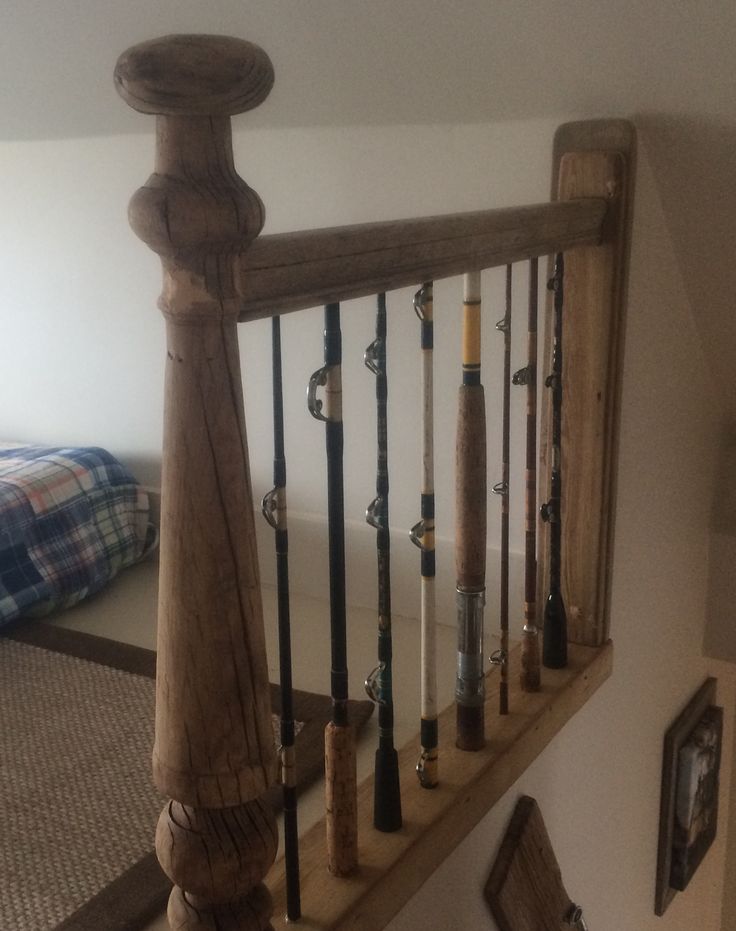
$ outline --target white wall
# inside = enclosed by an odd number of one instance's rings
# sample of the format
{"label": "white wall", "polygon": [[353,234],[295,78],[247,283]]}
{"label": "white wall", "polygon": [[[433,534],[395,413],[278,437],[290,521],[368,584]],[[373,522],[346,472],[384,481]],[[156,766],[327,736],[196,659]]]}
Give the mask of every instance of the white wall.
{"label": "white wall", "polygon": [[[662,734],[712,666],[700,657],[706,603],[708,526],[720,411],[697,341],[653,176],[644,150],[638,184],[625,374],[612,624],[616,648],[615,675],[398,916],[391,929],[491,926],[480,893],[515,800],[524,791],[539,800],[571,894],[584,906],[591,927],[601,931],[718,929],[725,847],[723,831],[687,893],[679,895],[663,920],[654,920],[653,907]],[[157,260],[127,231],[125,202],[152,166],[152,136],[63,141],[58,143],[3,143],[0,277],[2,402],[0,434],[25,440],[102,444],[138,466],[142,479],[155,482],[161,419],[163,324],[154,305],[160,284]],[[439,212],[546,199],[551,141],[555,119],[493,125],[254,131],[238,133],[235,153],[241,173],[263,197],[269,211],[269,230]],[[303,412],[306,377],[321,364],[321,316],[316,311],[283,326],[291,461],[290,503],[296,511],[319,514],[323,509],[323,433]],[[392,351],[392,515],[396,526],[407,526],[417,518],[414,470],[418,447],[416,322],[405,295],[404,307],[391,305]],[[270,486],[270,414],[261,399],[269,394],[268,327],[260,322],[243,331],[243,355],[255,494],[260,495]],[[373,328],[370,316],[345,308],[345,347],[352,352],[353,367],[346,366],[348,470],[354,475],[363,459],[372,457],[371,381],[360,360]],[[451,488],[452,435],[457,375],[456,285],[443,286],[438,341],[445,361],[437,388],[438,417],[448,439],[439,454],[438,487]],[[735,700],[733,678],[726,666],[718,667],[730,748]],[[350,485],[347,514],[359,522],[373,486]],[[449,492],[438,510],[445,535],[451,536],[452,511]],[[493,335],[486,340],[486,385],[492,390]],[[397,362],[403,348],[414,357],[404,373]],[[727,787],[730,753],[724,754],[724,777]]]}
{"label": "white wall", "polygon": [[[8,439],[55,444],[93,444],[105,446],[136,465],[139,458],[156,462],[160,457],[163,325],[155,304],[160,278],[157,259],[140,246],[126,227],[126,199],[148,172],[143,165],[152,152],[151,140],[132,137],[124,140],[89,139],[47,143],[4,143],[0,148],[2,204],[0,266],[0,310],[3,338],[0,342],[0,370],[3,374],[3,401],[0,407],[0,434]],[[157,466],[139,469],[142,478],[157,481]]]}
{"label": "white wall", "polygon": [[704,650],[707,655],[736,663],[736,574],[733,570],[736,563],[736,439],[731,435],[725,434],[717,458],[716,487],[711,512],[709,554],[709,580],[706,623],[704,637]]}
{"label": "white wall", "polygon": [[[127,200],[152,170],[153,137],[126,137],[0,144],[3,165],[0,267],[0,304],[5,338],[0,343],[0,368],[12,393],[0,409],[0,435],[37,442],[105,445],[134,467],[142,481],[157,485],[162,413],[163,320],[154,305],[160,289],[159,261],[129,230],[125,216]],[[556,119],[488,126],[459,126],[238,131],[235,158],[242,174],[267,204],[267,232],[539,201],[548,198],[550,147]],[[322,364],[322,311],[317,310],[283,321],[287,452],[299,450],[300,468],[290,468],[289,504],[294,512],[325,513],[323,429],[306,414],[305,391],[309,375]],[[415,489],[419,451],[419,334],[410,290],[389,296],[389,376],[392,398],[401,399],[389,416],[392,481],[397,488]],[[364,460],[374,458],[375,421],[372,377],[362,364],[363,351],[373,337],[373,311],[366,302],[348,302],[343,309],[346,471],[360,475]],[[270,328],[265,320],[240,329],[255,494],[259,497],[271,486],[270,404],[261,401],[270,390]],[[435,294],[438,427],[438,473],[449,475],[452,468],[461,282],[438,283]],[[499,366],[503,342],[491,325],[503,315],[503,273],[486,276],[490,323],[484,339],[491,436],[497,432],[498,414],[492,402],[500,387]],[[346,488],[346,516],[362,524],[365,507],[375,491],[373,478]],[[418,518],[418,493],[392,497],[393,521],[408,529]],[[438,494],[438,529],[444,538],[453,535],[452,493]],[[515,365],[523,365],[525,349],[525,322],[515,329]],[[517,269],[515,293],[523,307],[527,271]],[[500,476],[499,449],[491,456],[491,470]],[[521,508],[523,490],[519,479],[512,504]],[[523,391],[513,395],[516,412],[523,412]]]}

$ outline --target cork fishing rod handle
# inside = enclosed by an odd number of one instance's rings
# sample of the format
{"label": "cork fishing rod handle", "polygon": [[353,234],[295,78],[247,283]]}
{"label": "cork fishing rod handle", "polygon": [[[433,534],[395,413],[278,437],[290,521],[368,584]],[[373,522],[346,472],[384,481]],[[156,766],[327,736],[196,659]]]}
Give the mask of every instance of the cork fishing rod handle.
{"label": "cork fishing rod handle", "polygon": [[485,587],[486,559],[486,421],[484,387],[463,385],[459,388],[456,455],[456,498],[457,506],[456,529],[456,577],[458,588],[470,592],[482,591]]}
{"label": "cork fishing rod handle", "polygon": [[[325,784],[327,859],[328,870],[335,876],[348,876],[356,869],[358,861],[357,824],[357,787],[354,731],[349,720],[348,701],[347,626],[345,560],[344,481],[343,468],[344,439],[342,405],[342,341],[339,304],[333,303],[325,306],[324,351],[324,367],[311,376],[308,394],[308,407],[312,416],[325,422],[327,477],[328,543],[331,659],[331,719],[325,730]],[[316,398],[317,386],[324,386],[324,402]]]}
{"label": "cork fishing rod handle", "polygon": [[121,55],[114,73],[117,90],[133,109],[158,115],[155,172],[132,199],[128,216],[135,232],[162,258],[164,290],[158,303],[167,320],[167,347],[162,474],[162,509],[154,782],[170,799],[159,820],[155,844],[161,866],[174,883],[168,910],[170,925],[178,931],[197,931],[226,926],[233,931],[261,931],[270,926],[271,898],[262,881],[275,857],[279,837],[273,813],[261,796],[277,779],[237,333],[237,298],[232,264],[262,228],[264,213],[260,198],[235,174],[229,117],[258,105],[269,91],[274,75],[267,54],[248,42],[213,36],[171,36],[138,45]]}
{"label": "cork fishing rod handle", "polygon": [[330,721],[325,727],[325,790],[327,858],[329,872],[338,877],[346,877],[354,873],[358,865],[357,802],[357,777],[354,729],[350,724],[342,725]]}
{"label": "cork fishing rod handle", "polygon": [[328,517],[329,533],[331,644],[332,660],[331,679],[332,719],[325,727],[325,781],[326,831],[328,869],[333,875],[343,877],[353,873],[358,865],[357,788],[355,733],[348,716],[348,685],[345,591],[344,522],[342,461],[343,442],[340,368],[339,364],[329,366],[325,393],[327,418],[326,431],[328,470]]}

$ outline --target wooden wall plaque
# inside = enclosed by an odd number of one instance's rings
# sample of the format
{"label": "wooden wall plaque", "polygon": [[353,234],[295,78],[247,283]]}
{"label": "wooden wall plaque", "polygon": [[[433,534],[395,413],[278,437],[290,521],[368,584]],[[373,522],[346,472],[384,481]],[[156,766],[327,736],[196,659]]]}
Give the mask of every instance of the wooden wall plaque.
{"label": "wooden wall plaque", "polygon": [[484,894],[500,931],[569,931],[572,927],[584,931],[585,925],[582,919],[582,910],[571,900],[564,887],[560,870],[537,801],[529,796],[523,796],[518,802],[485,888]]}

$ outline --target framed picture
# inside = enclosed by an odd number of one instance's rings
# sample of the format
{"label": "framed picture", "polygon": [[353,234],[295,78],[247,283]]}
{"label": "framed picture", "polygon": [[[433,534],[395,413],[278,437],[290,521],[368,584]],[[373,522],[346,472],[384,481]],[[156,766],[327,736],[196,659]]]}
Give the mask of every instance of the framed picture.
{"label": "framed picture", "polygon": [[658,859],[655,899],[655,913],[661,917],[677,891],[685,889],[716,836],[718,807],[719,773],[721,753],[723,709],[715,706],[716,679],[708,678],[668,730],[664,742]]}

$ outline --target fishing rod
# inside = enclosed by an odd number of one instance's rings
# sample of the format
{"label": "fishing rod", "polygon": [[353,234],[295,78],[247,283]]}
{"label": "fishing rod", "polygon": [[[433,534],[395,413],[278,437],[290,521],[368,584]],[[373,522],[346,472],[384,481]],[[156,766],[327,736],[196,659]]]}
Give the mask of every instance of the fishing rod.
{"label": "fishing rod", "polygon": [[515,373],[512,380],[514,384],[526,386],[527,407],[526,422],[526,483],[525,506],[525,572],[524,623],[521,650],[521,686],[523,691],[534,692],[540,689],[540,666],[538,629],[536,623],[536,530],[537,510],[536,506],[537,406],[537,327],[538,305],[538,261],[536,257],[530,260],[529,280],[528,329],[527,349],[529,358],[526,367]]}
{"label": "fishing rod", "polygon": [[[354,734],[348,719],[348,684],[345,574],[342,390],[341,369],[342,353],[339,304],[332,303],[325,306],[324,365],[310,377],[308,392],[308,408],[313,418],[325,422],[327,465],[331,657],[331,719],[325,730],[325,784],[328,869],[336,876],[348,876],[357,867],[357,784]],[[316,397],[319,386],[325,388],[325,402]]]}
{"label": "fishing rod", "polygon": [[433,284],[427,281],[414,297],[414,307],[420,322],[420,341],[422,357],[422,473],[420,507],[421,520],[410,530],[410,540],[421,549],[421,720],[420,738],[421,751],[416,770],[421,787],[432,788],[438,784],[438,732],[437,687],[435,577],[435,524],[433,394]]}
{"label": "fishing rod", "polygon": [[274,455],[273,465],[274,487],[262,499],[262,514],[275,532],[278,630],[281,702],[279,758],[283,800],[286,893],[286,913],[289,920],[296,921],[301,917],[298,831],[296,794],[295,735],[293,703],[289,590],[287,510],[286,497],[286,461],[285,457],[280,318],[276,315],[272,319],[272,371],[273,393]]}
{"label": "fishing rod", "polygon": [[549,668],[564,668],[567,664],[567,618],[561,587],[561,502],[562,484],[561,449],[563,385],[562,386],[563,358],[562,341],[564,290],[564,259],[562,253],[558,253],[555,260],[554,273],[547,286],[554,294],[554,324],[552,370],[545,383],[552,389],[552,457],[550,499],[541,509],[542,518],[550,524],[549,594],[545,605],[543,635],[543,664]]}
{"label": "fishing rod", "polygon": [[485,599],[486,515],[486,438],[484,389],[481,383],[481,308],[480,271],[464,275],[462,355],[462,382],[459,393],[456,451],[456,558],[458,633],[456,691],[457,734],[456,743],[461,750],[479,750],[484,744],[483,612]]}
{"label": "fishing rod", "polygon": [[503,333],[504,339],[503,389],[502,402],[502,480],[492,488],[493,493],[501,496],[502,507],[501,511],[500,598],[500,648],[491,655],[491,663],[500,666],[501,678],[499,692],[499,713],[504,715],[509,713],[508,696],[509,614],[509,519],[510,451],[511,323],[512,293],[512,267],[509,263],[506,267],[505,316],[496,324],[496,329]]}
{"label": "fishing rod", "polygon": [[378,707],[379,742],[375,757],[374,798],[374,825],[379,831],[390,832],[400,829],[402,821],[398,758],[393,739],[394,710],[392,691],[392,652],[390,562],[388,441],[387,428],[386,302],[385,293],[377,295],[376,336],[365,352],[364,361],[366,366],[376,377],[377,447],[376,496],[366,510],[366,520],[377,532],[378,596],[378,664],[365,681],[366,691]]}

